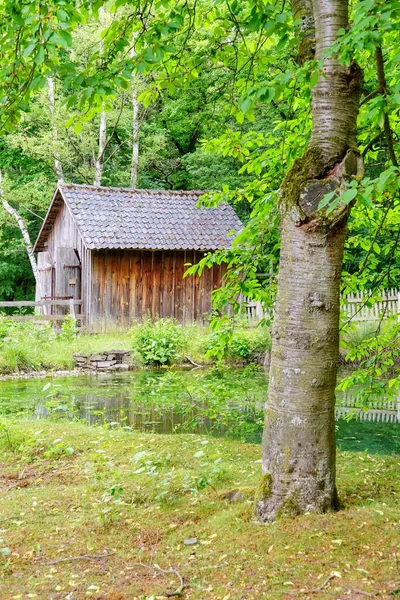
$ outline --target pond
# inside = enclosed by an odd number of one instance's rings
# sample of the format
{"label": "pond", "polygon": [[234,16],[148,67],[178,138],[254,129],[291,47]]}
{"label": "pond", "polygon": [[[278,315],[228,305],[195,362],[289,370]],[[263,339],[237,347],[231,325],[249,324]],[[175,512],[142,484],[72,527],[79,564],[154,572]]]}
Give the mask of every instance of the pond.
{"label": "pond", "polygon": [[[259,442],[262,434],[263,414],[267,385],[263,371],[256,367],[252,366],[242,369],[215,368],[186,371],[158,370],[154,371],[135,371],[129,373],[73,376],[47,379],[19,379],[0,381],[0,415],[28,415],[36,418],[80,420],[92,425],[127,428],[136,430],[163,433],[182,432],[225,436],[250,442]],[[338,422],[337,440],[339,448],[351,450],[367,450],[379,453],[400,453],[400,426],[396,423],[363,422],[354,419],[348,422],[340,418]]]}

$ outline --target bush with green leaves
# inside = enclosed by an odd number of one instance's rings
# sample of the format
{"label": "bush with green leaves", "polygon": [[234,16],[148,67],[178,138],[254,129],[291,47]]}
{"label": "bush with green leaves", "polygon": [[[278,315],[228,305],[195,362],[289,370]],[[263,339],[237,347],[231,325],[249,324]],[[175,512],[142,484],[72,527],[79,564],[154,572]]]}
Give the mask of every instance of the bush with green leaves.
{"label": "bush with green leaves", "polygon": [[76,337],[77,329],[76,323],[76,319],[70,315],[67,315],[63,321],[61,327],[61,332],[59,337],[64,340],[68,341],[72,341]]}
{"label": "bush with green leaves", "polygon": [[175,322],[174,320],[165,318],[153,322],[151,319],[147,319],[140,325],[133,329],[133,346],[140,356],[146,365],[162,366],[174,363],[178,358],[185,345],[185,338],[182,326]]}
{"label": "bush with green leaves", "polygon": [[256,327],[247,327],[241,326],[236,328],[234,322],[228,317],[222,317],[217,328],[214,323],[213,330],[209,338],[206,355],[210,358],[215,358],[219,360],[243,361],[247,363],[260,361],[263,357],[266,351],[271,349],[271,341],[268,329],[264,326]]}

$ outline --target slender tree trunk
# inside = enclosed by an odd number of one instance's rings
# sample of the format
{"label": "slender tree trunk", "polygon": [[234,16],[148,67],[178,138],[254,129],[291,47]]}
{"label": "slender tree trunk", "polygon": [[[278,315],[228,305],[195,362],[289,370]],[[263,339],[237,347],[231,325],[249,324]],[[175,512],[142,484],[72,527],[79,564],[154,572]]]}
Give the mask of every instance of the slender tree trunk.
{"label": "slender tree trunk", "polygon": [[[102,107],[103,109],[100,114],[99,133],[98,153],[95,159],[95,175],[94,186],[101,186],[104,163],[104,155],[107,143],[106,137],[107,121],[107,116],[103,103]],[[102,7],[99,11],[100,23],[104,17],[104,8]],[[99,44],[100,56],[103,51],[103,44],[101,40]]]}
{"label": "slender tree trunk", "polygon": [[[137,74],[134,73],[132,77],[132,115],[133,119],[132,132],[132,147],[131,170],[130,184],[131,188],[137,188],[137,183],[139,160],[139,131],[140,127],[139,122],[139,106],[137,88],[138,78]],[[136,34],[134,34],[132,42],[133,44],[131,54],[132,58],[136,56],[135,43]]]}
{"label": "slender tree trunk", "polygon": [[[53,138],[56,144],[58,140],[58,130],[55,121],[55,89],[54,82],[53,78],[49,77],[47,78],[48,86],[48,91],[49,107],[51,118],[51,122]],[[58,151],[56,148],[54,159],[54,164],[58,182],[62,183],[64,180],[63,170]]]}
{"label": "slender tree trunk", "polygon": [[131,171],[131,175],[130,182],[131,188],[136,188],[137,186],[138,169],[139,155],[139,104],[138,100],[136,84],[137,81],[135,77],[132,84],[132,112],[133,116],[132,139],[132,150]]}
{"label": "slender tree trunk", "polygon": [[23,237],[26,249],[36,283],[38,285],[38,273],[36,261],[34,253],[33,248],[28,230],[23,219],[16,209],[15,209],[9,204],[7,200],[2,199],[3,208],[5,209],[7,213],[13,217],[16,221]]}
{"label": "slender tree trunk", "polygon": [[107,118],[106,111],[103,109],[100,115],[99,134],[99,138],[98,153],[95,162],[95,175],[94,186],[101,186],[104,162],[104,155],[106,144],[106,138]]}
{"label": "slender tree trunk", "polygon": [[[334,414],[336,374],[339,345],[338,334],[341,266],[349,207],[342,203],[328,216],[317,208],[325,193],[343,190],[347,179],[361,174],[362,164],[356,148],[356,124],[362,77],[362,73],[356,64],[346,67],[332,55],[324,60],[324,75],[312,90],[312,107],[313,125],[311,141],[302,158],[296,161],[282,184],[280,201],[281,221],[281,251],[275,323],[273,327],[268,399],[266,409],[263,442],[263,475],[257,495],[257,510],[260,521],[270,521],[282,514],[294,515],[307,511],[323,512],[337,507],[337,495],[335,483],[335,437]],[[348,0],[312,0],[312,15],[306,14],[311,5],[308,0],[303,3],[303,17],[308,19],[307,32],[315,26],[315,52],[317,60],[336,39],[338,30],[348,26]],[[298,11],[300,1],[295,2]]]}

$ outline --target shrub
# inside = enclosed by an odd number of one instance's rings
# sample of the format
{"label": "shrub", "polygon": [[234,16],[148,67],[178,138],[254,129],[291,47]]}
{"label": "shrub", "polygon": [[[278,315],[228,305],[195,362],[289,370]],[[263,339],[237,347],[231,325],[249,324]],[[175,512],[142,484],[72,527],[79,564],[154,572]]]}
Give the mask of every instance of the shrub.
{"label": "shrub", "polygon": [[183,328],[172,319],[163,319],[153,322],[149,318],[139,326],[133,330],[133,347],[139,354],[146,365],[153,365],[158,366],[171,364],[178,358],[179,352],[184,348],[184,339]]}
{"label": "shrub", "polygon": [[226,321],[221,323],[221,326],[213,331],[208,341],[207,352],[207,356],[215,358],[219,360],[223,359],[240,360],[246,362],[256,362],[262,359],[266,351],[271,349],[271,341],[267,327],[242,328],[234,329],[227,319]]}
{"label": "shrub", "polygon": [[66,341],[72,341],[76,336],[77,329],[76,328],[76,319],[70,315],[67,315],[63,321],[61,327],[61,332],[59,337]]}

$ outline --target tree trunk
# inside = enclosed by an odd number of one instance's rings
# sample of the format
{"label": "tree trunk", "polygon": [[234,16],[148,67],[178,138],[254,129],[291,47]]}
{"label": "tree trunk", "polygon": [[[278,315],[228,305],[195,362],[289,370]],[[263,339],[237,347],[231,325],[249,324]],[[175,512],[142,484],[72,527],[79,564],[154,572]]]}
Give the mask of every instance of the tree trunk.
{"label": "tree trunk", "polygon": [[[132,146],[131,169],[130,185],[132,189],[137,187],[137,182],[139,162],[139,131],[140,127],[139,122],[139,106],[137,89],[138,79],[137,73],[133,73],[132,78],[132,85],[131,89],[132,93],[132,116],[133,120],[132,129]],[[137,35],[136,32],[133,36],[132,43],[131,58],[136,57],[135,40]]]}
{"label": "tree trunk", "polygon": [[39,286],[39,282],[38,271],[37,265],[29,233],[25,223],[23,219],[16,209],[15,209],[9,204],[7,200],[3,199],[2,200],[3,207],[9,215],[13,217],[16,221],[23,237],[27,253],[35,280],[37,286]]}
{"label": "tree trunk", "polygon": [[133,124],[132,133],[133,137],[132,144],[131,176],[130,182],[131,188],[136,188],[137,186],[138,169],[139,155],[139,104],[137,96],[136,81],[135,77],[132,84],[132,102]]}
{"label": "tree trunk", "polygon": [[99,138],[98,153],[95,162],[95,177],[94,186],[101,186],[104,162],[104,154],[106,146],[106,136],[107,120],[107,116],[105,110],[102,110],[100,115],[99,132]]}
{"label": "tree trunk", "polygon": [[[107,117],[104,102],[102,106],[103,109],[100,114],[99,131],[98,153],[95,159],[95,175],[94,186],[101,186],[103,172],[104,162],[104,155],[107,144],[106,136],[107,124]],[[102,7],[99,11],[100,23],[104,18],[104,8]],[[101,56],[103,52],[103,43],[101,40],[99,44],[99,50]]]}
{"label": "tree trunk", "polygon": [[[329,215],[317,208],[321,200],[330,191],[341,193],[345,188],[346,181],[362,173],[362,163],[355,146],[355,134],[362,75],[357,65],[353,63],[348,69],[333,56],[324,59],[323,75],[312,91],[312,107],[313,125],[311,141],[302,158],[296,161],[282,184],[280,202],[282,240],[275,321],[273,328],[268,400],[266,408],[263,442],[263,474],[257,494],[257,513],[261,521],[270,521],[282,514],[293,515],[308,511],[323,512],[337,507],[337,495],[335,483],[335,435],[334,412],[337,362],[339,347],[339,311],[341,267],[349,206],[341,202]],[[336,38],[338,29],[348,27],[348,0],[313,0],[313,14],[308,17],[307,32],[315,28],[315,53],[318,60]],[[304,4],[304,11],[311,6],[308,0]],[[300,0],[295,0],[297,11]]]}
{"label": "tree trunk", "polygon": [[[49,77],[47,79],[48,85],[48,89],[49,107],[51,119],[52,131],[53,137],[56,144],[58,140],[58,132],[57,127],[55,121],[55,91],[54,82],[53,78]],[[57,177],[58,183],[62,183],[64,180],[63,170],[58,151],[56,148],[54,159],[54,165]]]}

